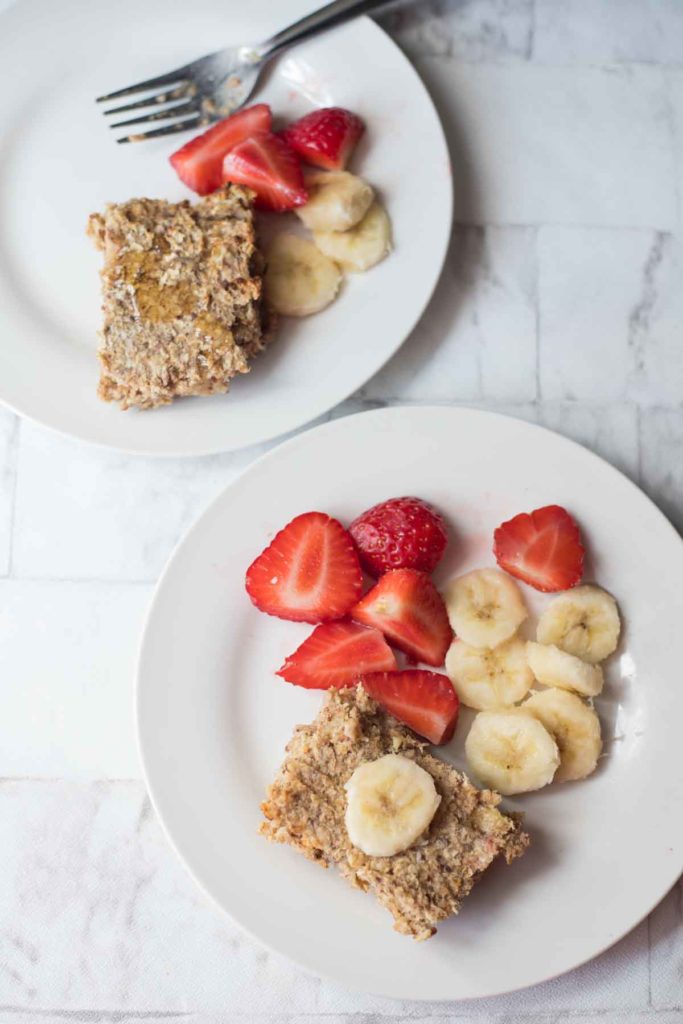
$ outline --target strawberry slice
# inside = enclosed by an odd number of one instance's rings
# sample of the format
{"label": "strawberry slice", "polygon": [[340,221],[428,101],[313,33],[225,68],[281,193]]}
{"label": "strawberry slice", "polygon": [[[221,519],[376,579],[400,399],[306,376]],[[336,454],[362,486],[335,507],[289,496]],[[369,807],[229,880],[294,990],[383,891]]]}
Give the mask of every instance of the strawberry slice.
{"label": "strawberry slice", "polygon": [[362,577],[358,558],[350,536],[337,520],[324,513],[310,512],[296,517],[276,535],[272,542],[255,560],[247,570],[245,583],[248,594],[256,607],[268,614],[284,619],[314,623],[341,618],[347,614],[361,595]]}
{"label": "strawberry slice", "polygon": [[379,629],[392,643],[414,659],[435,666],[442,665],[452,638],[452,632],[443,600],[428,576],[424,573],[413,569],[398,569],[387,572],[350,612],[354,620]]}
{"label": "strawberry slice", "polygon": [[269,131],[272,123],[271,108],[266,104],[257,104],[219,122],[202,134],[192,139],[170,156],[170,162],[183,182],[191,189],[200,195],[206,195],[218,189],[223,181],[222,173],[223,161],[227,152],[255,133]]}
{"label": "strawberry slice", "polygon": [[256,193],[255,205],[261,208],[278,212],[289,210],[306,203],[308,198],[298,157],[283,139],[269,132],[258,132],[228,152],[223,162],[222,181],[246,185]]}
{"label": "strawberry slice", "polygon": [[452,738],[457,722],[459,710],[459,700],[448,677],[440,673],[414,669],[392,672],[377,672],[364,675],[361,681],[367,693],[395,717],[432,743],[437,745],[445,743]]}
{"label": "strawberry slice", "polygon": [[583,572],[584,549],[577,524],[565,509],[557,505],[550,505],[528,513],[521,513],[495,529],[493,551],[499,566],[510,574],[542,592],[554,592],[569,589],[580,582]]}
{"label": "strawberry slice", "polygon": [[332,170],[340,170],[344,168],[352,152],[365,129],[364,123],[358,116],[343,108],[337,107],[327,107],[312,111],[287,127],[282,133],[285,140],[306,162],[319,167]]}
{"label": "strawberry slice", "polygon": [[307,688],[317,689],[342,688],[357,683],[363,673],[389,671],[396,668],[395,656],[379,631],[350,621],[320,624],[313,632],[285,662],[276,674],[291,683]]}

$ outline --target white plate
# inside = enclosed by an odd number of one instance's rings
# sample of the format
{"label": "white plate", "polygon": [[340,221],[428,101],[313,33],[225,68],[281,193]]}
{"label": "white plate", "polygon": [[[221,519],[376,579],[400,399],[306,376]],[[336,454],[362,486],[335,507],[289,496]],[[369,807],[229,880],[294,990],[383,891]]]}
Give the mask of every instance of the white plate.
{"label": "white plate", "polygon": [[452,209],[450,166],[442,127],[429,97],[413,68],[392,41],[370,19],[361,19],[292,50],[278,61],[258,94],[282,119],[298,116],[315,105],[341,104],[359,112],[369,127],[351,166],[377,185],[391,215],[396,252],[371,272],[349,278],[337,302],[320,315],[284,324],[269,352],[255,364],[251,373],[235,381],[228,396],[185,400],[155,412],[124,412],[97,399],[96,333],[101,320],[98,270],[102,259],[83,234],[87,216],[107,203],[141,195],[177,200],[191,196],[169,166],[167,157],[188,135],[118,147],[93,97],[187,61],[222,44],[263,39],[318,5],[310,0],[250,0],[249,4],[212,0],[173,5],[163,0],[89,0],[19,0],[0,17],[0,62],[6,87],[0,98],[0,400],[25,415],[75,437],[128,451],[164,455],[192,455],[231,450],[270,439],[321,415],[362,385],[395,352],[423,312],[439,275],[449,238]]}
{"label": "white plate", "polygon": [[[674,884],[683,864],[683,774],[679,736],[683,712],[683,638],[678,607],[666,582],[683,574],[683,543],[656,507],[625,477],[583,448],[538,427],[488,413],[458,409],[412,407],[360,414],[317,428],[282,445],[251,466],[203,515],[176,551],[159,584],[146,627],[139,664],[138,722],[141,751],[152,800],[175,848],[201,886],[251,934],[312,971],[353,987],[400,998],[443,999],[488,996],[540,982],[590,959],[630,930]],[[606,691],[598,702],[608,752],[596,774],[584,782],[553,787],[506,804],[524,811],[534,845],[521,861],[494,867],[469,898],[460,916],[440,926],[437,936],[421,945],[392,932],[390,916],[372,900],[288,849],[258,838],[259,804],[296,723],[313,719],[323,697],[281,682],[272,673],[312,628],[263,616],[250,605],[243,586],[244,570],[277,529],[302,510],[323,509],[347,521],[374,502],[409,492],[433,501],[450,519],[453,536],[436,582],[472,567],[492,564],[492,530],[517,512],[556,502],[571,508],[583,528],[590,555],[586,573],[617,595],[625,622],[623,643],[609,665]],[[461,766],[465,715],[454,740],[442,753]],[[524,588],[532,608],[541,608],[549,599]]]}

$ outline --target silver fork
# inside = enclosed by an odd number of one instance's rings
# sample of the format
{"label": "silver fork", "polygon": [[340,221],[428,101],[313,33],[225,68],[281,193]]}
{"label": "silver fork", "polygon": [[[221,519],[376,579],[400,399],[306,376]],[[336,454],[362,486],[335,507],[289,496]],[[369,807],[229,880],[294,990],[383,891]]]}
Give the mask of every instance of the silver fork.
{"label": "silver fork", "polygon": [[164,120],[172,122],[162,127],[143,132],[135,132],[117,139],[120,144],[168,135],[209,124],[231,114],[244,104],[253,92],[263,70],[271,60],[285,49],[320,32],[385,5],[391,0],[335,0],[279,32],[262,44],[248,44],[224,49],[200,58],[177,69],[97,98],[96,102],[104,102],[155,89],[162,89],[145,97],[104,111],[105,116],[151,107],[152,111],[111,124],[110,128],[121,128]]}

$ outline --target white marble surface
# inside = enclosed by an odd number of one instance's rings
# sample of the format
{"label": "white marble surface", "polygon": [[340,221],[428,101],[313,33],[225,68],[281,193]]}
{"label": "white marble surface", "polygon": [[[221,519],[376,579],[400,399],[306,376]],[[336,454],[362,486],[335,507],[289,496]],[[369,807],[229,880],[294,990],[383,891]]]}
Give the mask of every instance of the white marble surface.
{"label": "white marble surface", "polygon": [[[335,1024],[417,1019],[428,1022],[496,1020],[588,1024],[672,1024],[683,1021],[683,889],[680,883],[646,922],[601,957],[564,978],[509,997],[475,1003],[420,1005],[361,996],[309,977],[252,942],[203,899],[168,848],[147,802],[132,737],[132,667],[151,588],[172,546],[203,506],[259,453],[253,450],[209,459],[171,462],[124,458],[65,440],[0,410],[0,1024],[67,1020],[91,1022],[259,1020]],[[427,0],[392,11],[381,19],[414,60],[431,89],[445,121],[453,156],[457,223],[444,276],[429,311],[409,341],[386,368],[331,416],[398,401],[463,403],[510,412],[572,436],[616,464],[650,493],[680,529],[683,523],[683,0]]]}

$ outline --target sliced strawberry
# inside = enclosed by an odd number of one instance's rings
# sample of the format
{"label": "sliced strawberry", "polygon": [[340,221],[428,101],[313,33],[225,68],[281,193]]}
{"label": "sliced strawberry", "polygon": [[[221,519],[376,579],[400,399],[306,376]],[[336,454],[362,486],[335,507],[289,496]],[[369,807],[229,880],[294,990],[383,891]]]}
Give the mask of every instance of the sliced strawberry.
{"label": "sliced strawberry", "polygon": [[245,584],[251,600],[261,611],[285,619],[314,623],[343,618],[359,598],[362,588],[362,577],[359,562],[350,536],[337,520],[324,513],[310,512],[296,517],[276,535],[272,542],[256,559],[247,570]]}
{"label": "sliced strawberry", "polygon": [[541,592],[553,592],[569,589],[580,582],[583,571],[584,549],[577,524],[564,508],[556,505],[550,505],[528,513],[521,513],[495,529],[493,551],[499,566],[513,576],[522,580]]}
{"label": "sliced strawberry", "polygon": [[432,743],[437,745],[445,743],[452,738],[457,722],[459,710],[459,700],[448,677],[442,674],[423,670],[406,670],[393,672],[377,672],[364,675],[361,681],[367,693],[395,717]]}
{"label": "sliced strawberry", "polygon": [[350,525],[349,530],[359,551],[361,563],[367,572],[376,577],[391,569],[402,568],[412,568],[431,573],[444,553],[448,538],[444,520],[434,508],[419,498],[411,497],[391,499],[376,505],[364,512]]}
{"label": "sliced strawberry", "polygon": [[343,108],[335,107],[327,107],[312,111],[287,127],[281,134],[288,143],[306,162],[325,169],[338,170],[343,169],[365,128],[364,124],[358,116]]}
{"label": "sliced strawberry", "polygon": [[365,672],[391,671],[396,668],[395,656],[379,631],[350,621],[320,624],[313,632],[285,662],[277,674],[289,682],[299,686],[315,689],[341,688],[355,684]]}
{"label": "sliced strawberry", "polygon": [[261,208],[281,212],[305,204],[309,197],[304,185],[303,175],[297,155],[283,139],[269,132],[260,132],[253,135],[228,153],[223,163],[222,180],[248,186],[253,189],[257,196],[255,204]]}
{"label": "sliced strawberry", "polygon": [[182,181],[191,189],[200,195],[206,195],[218,189],[223,182],[222,171],[224,158],[227,152],[252,135],[257,132],[269,132],[272,121],[271,108],[266,104],[257,104],[233,115],[219,122],[202,134],[192,139],[170,156],[170,161]]}
{"label": "sliced strawberry", "polygon": [[452,638],[452,632],[443,600],[427,574],[411,569],[399,569],[390,571],[381,577],[379,581],[351,610],[351,615],[354,620],[379,629],[395,645],[416,660],[435,666],[442,665]]}

